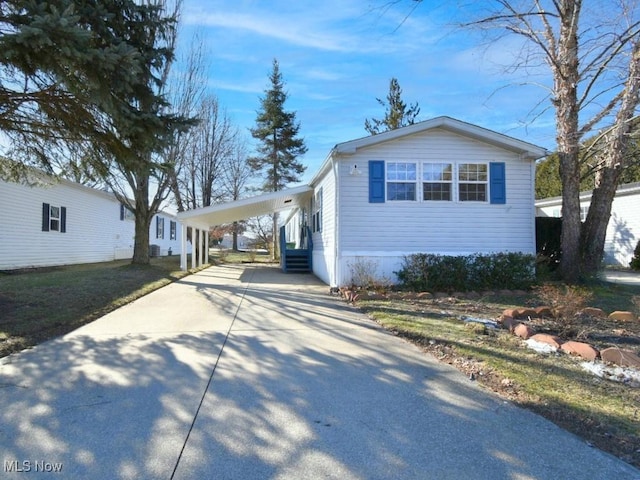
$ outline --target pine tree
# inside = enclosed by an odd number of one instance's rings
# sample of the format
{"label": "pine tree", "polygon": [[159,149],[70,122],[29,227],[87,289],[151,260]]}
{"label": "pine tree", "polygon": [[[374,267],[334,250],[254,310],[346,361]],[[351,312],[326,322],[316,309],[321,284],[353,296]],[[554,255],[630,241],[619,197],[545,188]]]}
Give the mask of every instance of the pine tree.
{"label": "pine tree", "polygon": [[297,158],[307,152],[307,148],[303,138],[298,137],[300,126],[296,121],[296,113],[285,111],[284,105],[288,97],[279,67],[278,61],[274,59],[273,64],[273,69],[269,76],[271,84],[269,89],[265,91],[265,96],[260,100],[262,109],[258,112],[255,128],[251,129],[252,136],[260,142],[256,149],[259,155],[249,158],[249,164],[254,172],[266,173],[265,180],[261,189],[266,192],[272,192],[281,190],[289,184],[300,181],[300,175],[307,169]]}
{"label": "pine tree", "polygon": [[381,120],[373,118],[365,120],[365,128],[369,134],[374,135],[387,131],[394,130],[405,126],[414,124],[416,118],[420,111],[420,109],[417,102],[407,107],[406,103],[401,99],[402,90],[396,78],[391,78],[389,88],[389,92],[386,98],[386,102],[376,97],[377,102],[382,106],[386,108],[385,117]]}
{"label": "pine tree", "polygon": [[[300,126],[296,121],[296,112],[288,112],[283,107],[289,95],[284,91],[284,83],[280,71],[278,61],[274,58],[272,71],[269,76],[271,84],[269,89],[265,91],[265,96],[260,100],[262,109],[258,112],[255,128],[251,129],[252,136],[260,142],[257,148],[258,155],[248,159],[248,164],[255,173],[265,173],[265,180],[261,189],[266,192],[274,192],[286,188],[288,184],[300,181],[300,175],[307,169],[297,158],[307,152],[307,148],[303,138],[298,137]],[[272,258],[277,258],[278,239],[277,214],[274,212],[272,236],[273,241]]]}

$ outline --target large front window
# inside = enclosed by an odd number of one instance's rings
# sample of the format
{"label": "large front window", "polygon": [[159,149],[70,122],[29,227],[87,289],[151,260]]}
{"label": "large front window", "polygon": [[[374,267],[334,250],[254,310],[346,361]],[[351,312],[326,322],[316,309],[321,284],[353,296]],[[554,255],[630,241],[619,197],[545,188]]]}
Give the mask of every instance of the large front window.
{"label": "large front window", "polygon": [[417,167],[415,163],[403,162],[389,162],[387,165],[387,200],[392,201],[401,200],[416,201],[416,196]]}
{"label": "large front window", "polygon": [[459,201],[474,201],[487,202],[488,180],[488,172],[487,164],[483,163],[461,163],[458,168],[458,181]]}
{"label": "large front window", "polygon": [[452,201],[452,196],[453,166],[449,163],[425,163],[423,166],[423,200],[428,201]]}

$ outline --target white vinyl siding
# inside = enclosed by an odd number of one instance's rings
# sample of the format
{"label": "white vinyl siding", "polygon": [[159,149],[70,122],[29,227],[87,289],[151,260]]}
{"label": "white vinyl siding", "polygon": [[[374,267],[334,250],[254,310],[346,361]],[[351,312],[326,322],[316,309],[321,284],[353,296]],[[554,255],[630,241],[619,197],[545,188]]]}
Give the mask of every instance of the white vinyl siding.
{"label": "white vinyl siding", "polygon": [[336,232],[335,228],[336,216],[336,184],[334,170],[328,169],[327,173],[322,177],[314,187],[316,196],[321,191],[322,204],[321,213],[319,216],[319,229],[312,234],[313,244],[312,260],[314,274],[327,284],[334,285],[335,273],[335,264]]}
{"label": "white vinyl siding", "polygon": [[[505,251],[535,253],[533,178],[533,162],[520,159],[515,153],[441,129],[435,129],[360,150],[342,161],[340,173],[342,181],[339,206],[340,260],[341,270],[338,280],[345,277],[347,270],[346,263],[359,255],[380,259],[381,274],[395,280],[393,272],[402,256],[411,253],[425,252],[456,255]],[[507,204],[494,206],[488,202],[424,201],[402,202],[369,203],[368,190],[368,161],[372,159],[383,159],[387,161],[444,164],[504,162],[506,167],[506,190]],[[349,170],[356,163],[362,175],[350,176]]]}

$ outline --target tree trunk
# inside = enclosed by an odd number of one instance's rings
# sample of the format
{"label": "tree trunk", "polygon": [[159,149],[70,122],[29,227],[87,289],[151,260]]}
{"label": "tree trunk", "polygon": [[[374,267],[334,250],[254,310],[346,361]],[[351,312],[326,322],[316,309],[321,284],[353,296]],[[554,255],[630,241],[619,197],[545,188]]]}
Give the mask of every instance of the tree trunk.
{"label": "tree trunk", "polygon": [[146,265],[150,264],[149,234],[150,224],[150,220],[144,211],[140,216],[136,210],[135,227],[134,251],[133,255],[132,264],[142,265]]}
{"label": "tree trunk", "polygon": [[278,214],[277,212],[273,214],[272,239],[273,243],[272,254],[272,260],[274,261],[280,258],[279,256],[281,252],[279,252],[279,243],[278,220]]}
{"label": "tree trunk", "polygon": [[562,256],[560,266],[560,272],[566,282],[577,281],[580,275],[580,233],[581,229],[579,196],[580,192],[579,147],[580,138],[579,127],[579,107],[577,98],[577,86],[579,82],[579,64],[577,27],[581,2],[568,2],[561,8],[566,8],[561,17],[557,56],[551,64],[554,75],[554,102],[557,128],[556,133],[562,185],[562,216],[563,220],[561,240]]}
{"label": "tree trunk", "polygon": [[239,250],[238,247],[238,230],[239,226],[238,222],[233,222],[232,239],[232,250],[237,252]]}
{"label": "tree trunk", "polygon": [[605,138],[606,144],[606,151],[602,169],[596,175],[596,187],[593,193],[587,219],[583,228],[582,237],[582,255],[583,267],[586,273],[593,274],[600,268],[603,256],[607,228],[611,213],[612,205],[622,172],[625,166],[631,135],[631,123],[634,118],[635,111],[640,101],[640,40],[633,44],[633,50],[629,65],[629,72],[623,95],[620,109],[617,114],[614,126]]}
{"label": "tree trunk", "polygon": [[135,206],[135,228],[134,251],[132,261],[133,264],[146,265],[150,264],[149,239],[149,232],[151,220],[153,216],[150,210],[149,201],[149,188],[148,175],[138,174],[136,181],[136,188],[134,192]]}
{"label": "tree trunk", "polygon": [[582,270],[585,275],[593,275],[600,269],[603,256],[607,228],[611,213],[612,205],[616,190],[620,173],[611,169],[603,173],[602,183],[593,191],[590,208],[585,223],[582,227],[581,244],[582,249],[581,256]]}

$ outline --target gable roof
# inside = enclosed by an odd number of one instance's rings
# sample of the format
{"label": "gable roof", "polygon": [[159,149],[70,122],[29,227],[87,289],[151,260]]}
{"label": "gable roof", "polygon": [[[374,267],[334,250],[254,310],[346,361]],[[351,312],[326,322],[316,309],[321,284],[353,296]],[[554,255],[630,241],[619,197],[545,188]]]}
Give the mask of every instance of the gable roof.
{"label": "gable roof", "polygon": [[500,133],[446,116],[442,116],[378,134],[338,144],[333,148],[337,153],[354,154],[358,149],[368,147],[388,141],[438,128],[446,130],[509,150],[522,154],[531,159],[540,158],[548,153],[545,149]]}
{"label": "gable roof", "polygon": [[358,150],[419,133],[435,129],[442,129],[507,150],[511,151],[523,156],[524,159],[535,160],[550,154],[546,149],[524,141],[481,127],[446,116],[440,116],[435,118],[378,134],[336,144],[327,157],[320,169],[311,181],[312,186],[318,178],[323,175],[330,163],[332,157],[339,155],[354,155]]}

